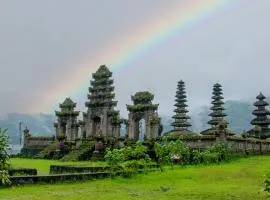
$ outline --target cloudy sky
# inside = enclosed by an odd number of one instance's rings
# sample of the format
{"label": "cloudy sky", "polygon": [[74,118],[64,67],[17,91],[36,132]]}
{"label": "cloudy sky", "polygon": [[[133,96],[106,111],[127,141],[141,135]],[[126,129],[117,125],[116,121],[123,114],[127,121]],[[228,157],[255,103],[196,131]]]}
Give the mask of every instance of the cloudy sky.
{"label": "cloudy sky", "polygon": [[[217,82],[222,83],[226,99],[251,100],[261,91],[266,95],[270,96],[270,0],[255,0],[215,1],[221,3],[228,2],[228,4],[208,12],[181,28],[164,37],[160,38],[148,45],[140,41],[144,34],[154,38],[160,33],[155,33],[154,25],[170,23],[175,19],[186,9],[193,9],[186,6],[190,0],[139,0],[135,1],[119,0],[23,0],[0,0],[0,96],[0,115],[12,112],[30,113],[51,112],[65,96],[70,96],[78,103],[78,110],[85,111],[84,103],[87,95],[87,84],[98,65],[105,64],[110,67],[114,74],[116,93],[116,98],[119,102],[118,107],[125,117],[125,105],[130,103],[130,95],[142,90],[151,90],[155,95],[155,102],[160,104],[160,113],[171,115],[173,108],[173,104],[177,81],[183,79],[186,83],[190,108],[194,110],[199,107],[210,103],[212,85]],[[133,56],[125,57],[125,49],[133,49],[134,41],[141,45]],[[214,0],[192,0],[193,4],[207,5]],[[119,62],[122,66],[115,66],[117,56],[121,58]]]}

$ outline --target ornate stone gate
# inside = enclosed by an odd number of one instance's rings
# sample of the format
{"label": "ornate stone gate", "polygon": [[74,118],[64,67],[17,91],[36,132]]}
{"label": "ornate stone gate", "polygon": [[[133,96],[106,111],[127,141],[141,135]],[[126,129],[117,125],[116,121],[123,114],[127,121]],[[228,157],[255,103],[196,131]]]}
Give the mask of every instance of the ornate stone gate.
{"label": "ornate stone gate", "polygon": [[132,139],[138,140],[140,135],[140,120],[144,119],[145,121],[145,127],[143,127],[145,131],[144,136],[145,139],[149,139],[158,137],[159,136],[160,124],[160,119],[158,115],[157,110],[159,105],[157,104],[152,104],[152,100],[154,99],[154,95],[149,92],[145,91],[146,92],[138,92],[133,96],[131,98],[133,102],[133,105],[127,105],[127,109],[129,112],[128,120],[126,124],[126,131],[129,138]]}

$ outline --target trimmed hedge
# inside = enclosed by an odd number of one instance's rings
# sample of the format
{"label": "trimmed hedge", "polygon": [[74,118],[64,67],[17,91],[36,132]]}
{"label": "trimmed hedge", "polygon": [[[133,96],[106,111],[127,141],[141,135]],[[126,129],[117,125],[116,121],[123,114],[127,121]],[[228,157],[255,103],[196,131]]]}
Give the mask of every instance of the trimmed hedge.
{"label": "trimmed hedge", "polygon": [[[90,173],[105,172],[118,171],[122,171],[124,167],[120,166],[104,166],[86,167],[74,166],[56,165],[51,165],[50,168],[50,174],[58,174],[77,173]],[[159,168],[159,165],[157,164],[151,164],[147,165],[148,170],[149,169],[155,169]],[[136,164],[136,168],[139,170],[145,169],[144,168],[145,166],[141,164]]]}
{"label": "trimmed hedge", "polygon": [[50,168],[50,174],[57,174],[74,173],[91,173],[102,172],[115,171],[119,171],[123,169],[121,166],[105,166],[85,167],[75,166],[55,165],[51,165]]}
{"label": "trimmed hedge", "polygon": [[25,175],[23,176],[28,175],[37,175],[37,169],[29,168],[19,168],[17,169],[9,169],[8,172],[9,176],[18,176]]}
{"label": "trimmed hedge", "polygon": [[21,150],[21,154],[25,157],[34,157],[39,155],[39,154],[43,149],[44,148],[37,147],[33,147],[31,148],[22,148]]}
{"label": "trimmed hedge", "polygon": [[98,173],[89,173],[69,174],[53,175],[33,176],[16,176],[10,177],[10,181],[12,182],[12,185],[28,184],[40,182],[43,183],[53,183],[67,181],[71,181],[88,180],[105,178],[110,176],[112,174],[108,172],[100,172]]}
{"label": "trimmed hedge", "polygon": [[[28,184],[41,183],[54,183],[68,181],[74,181],[89,180],[106,178],[111,176],[120,175],[124,176],[125,178],[125,171],[129,168],[125,169],[123,167],[119,166],[93,167],[82,167],[62,166],[58,166],[54,165],[52,166],[51,167],[50,172],[54,171],[56,173],[64,173],[68,170],[71,172],[79,171],[83,172],[84,171],[90,170],[94,171],[96,170],[96,172],[72,173],[60,174],[42,175],[38,175],[16,176],[11,176],[10,178],[11,183],[12,181],[12,185]],[[151,164],[147,166],[151,170],[159,168],[159,165],[155,164]],[[139,165],[141,166],[138,166],[138,172],[142,171],[143,165]],[[97,172],[97,171],[101,171],[99,170],[105,170],[102,172]],[[30,174],[30,168],[29,170],[28,168],[29,172]],[[113,170],[111,171],[109,173],[109,170]]]}

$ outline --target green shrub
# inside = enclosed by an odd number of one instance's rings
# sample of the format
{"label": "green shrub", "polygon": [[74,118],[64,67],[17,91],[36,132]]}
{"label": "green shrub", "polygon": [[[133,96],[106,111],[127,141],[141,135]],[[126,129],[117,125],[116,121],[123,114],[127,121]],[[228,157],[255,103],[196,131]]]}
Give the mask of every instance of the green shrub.
{"label": "green shrub", "polygon": [[201,153],[202,155],[202,157],[203,163],[207,164],[214,163],[218,163],[219,161],[219,153],[215,152],[205,151]]}
{"label": "green shrub", "polygon": [[[196,150],[197,149],[193,149],[188,145],[186,145],[179,140],[178,140],[176,141],[175,141],[159,143],[156,142],[154,148],[156,154],[157,160],[157,161],[160,165],[162,171],[162,166],[166,164],[171,164],[172,168],[175,163],[184,165],[189,164],[203,164],[216,163],[229,160],[236,156],[232,153],[227,143],[217,143],[214,145],[208,147],[202,151]],[[175,161],[175,158],[177,158],[178,162]]]}
{"label": "green shrub", "polygon": [[137,159],[144,159],[146,155],[147,151],[147,147],[142,144],[142,142],[138,141],[137,141],[132,151],[132,156]]}
{"label": "green shrub", "polygon": [[139,141],[132,146],[128,146],[120,149],[115,149],[111,150],[106,148],[104,160],[110,165],[116,165],[121,163],[125,161],[132,160],[142,160],[140,159],[147,160],[147,163],[149,159],[150,159],[148,154],[147,153],[148,148],[145,146]]}
{"label": "green shrub", "polygon": [[203,161],[202,153],[199,151],[195,149],[191,151],[191,157],[190,164],[194,164],[197,165],[202,163]]}
{"label": "green shrub", "polygon": [[131,178],[137,174],[137,171],[131,168],[123,168],[121,175],[125,178]]}
{"label": "green shrub", "polygon": [[104,158],[106,162],[110,165],[117,165],[123,162],[124,160],[124,154],[122,149],[117,149],[109,150],[111,149],[106,149],[105,156]]}
{"label": "green shrub", "polygon": [[139,161],[135,160],[131,160],[133,161],[129,161],[125,162],[124,167],[124,168],[128,168],[136,170],[139,170],[140,166],[140,165]]}
{"label": "green shrub", "polygon": [[[134,176],[138,171],[142,169],[146,174],[147,170],[147,166],[148,164],[151,160],[148,154],[147,153],[148,148],[145,146],[139,141],[132,146],[128,146],[120,149],[116,149],[110,150],[112,149],[106,149],[104,158],[107,163],[112,166],[120,165],[121,163],[125,162],[123,166],[122,175],[123,176],[127,178]],[[115,172],[111,172],[113,177],[114,173]]]}
{"label": "green shrub", "polygon": [[11,182],[9,178],[9,175],[7,170],[3,170],[1,171],[0,172],[0,185],[4,185],[4,186],[12,184],[11,183]]}
{"label": "green shrub", "polygon": [[163,165],[168,164],[170,164],[172,168],[174,164],[174,163],[185,164],[189,164],[190,162],[191,154],[191,150],[190,146],[186,145],[185,145],[179,140],[175,141],[172,141],[168,143],[164,142],[166,143],[161,144],[156,142],[154,146],[154,148],[156,155],[159,166],[160,164],[161,170],[162,172],[163,170]]}
{"label": "green shrub", "polygon": [[136,173],[137,175],[138,170],[140,169],[140,165],[139,161],[135,160],[131,160],[133,161],[129,161],[125,162],[122,173],[122,176],[126,178],[130,178],[134,176]]}

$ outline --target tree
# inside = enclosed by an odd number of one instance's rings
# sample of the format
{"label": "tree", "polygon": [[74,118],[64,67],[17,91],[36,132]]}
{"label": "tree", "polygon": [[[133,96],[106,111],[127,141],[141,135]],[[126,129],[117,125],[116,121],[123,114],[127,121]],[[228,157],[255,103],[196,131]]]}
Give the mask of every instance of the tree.
{"label": "tree", "polygon": [[0,170],[8,168],[7,167],[7,162],[9,158],[8,151],[9,146],[8,141],[8,137],[6,133],[7,131],[7,129],[4,130],[0,128]]}
{"label": "tree", "polygon": [[8,166],[7,162],[9,158],[8,153],[8,147],[9,149],[8,140],[8,136],[6,134],[6,129],[4,130],[0,128],[0,184],[7,185],[11,183],[9,179],[9,176],[7,170]]}

